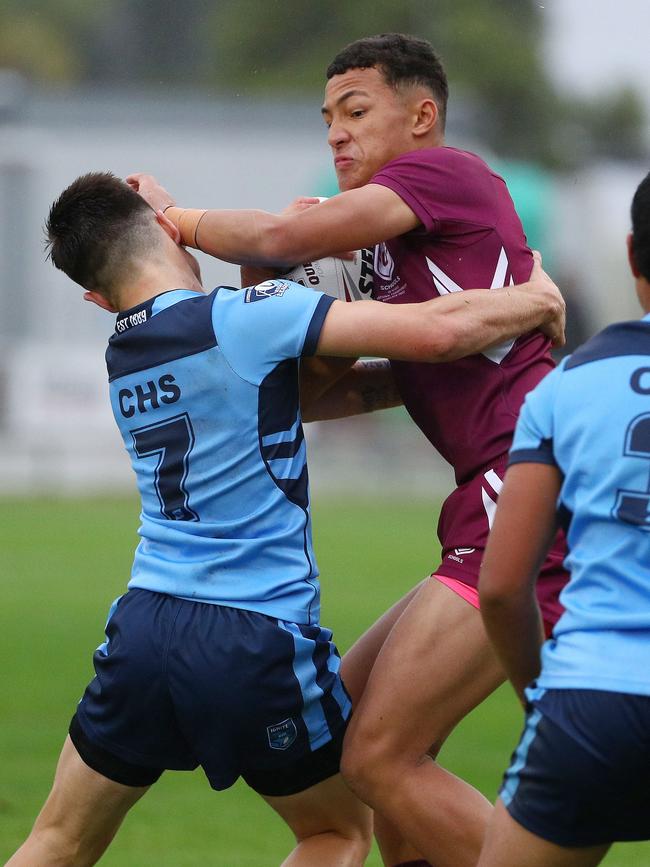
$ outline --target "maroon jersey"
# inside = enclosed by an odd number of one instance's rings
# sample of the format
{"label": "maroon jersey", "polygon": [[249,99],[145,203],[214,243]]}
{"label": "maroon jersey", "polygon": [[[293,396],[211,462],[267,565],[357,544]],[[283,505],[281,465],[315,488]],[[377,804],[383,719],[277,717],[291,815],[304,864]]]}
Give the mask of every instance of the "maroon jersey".
{"label": "maroon jersey", "polygon": [[[528,280],[533,258],[505,182],[477,156],[453,148],[439,147],[414,151],[392,160],[370,180],[396,192],[421,220],[420,228],[376,246],[374,298],[389,303],[423,302],[446,293],[481,287],[496,288]],[[442,364],[396,362],[392,364],[397,383],[408,412],[433,445],[454,468],[458,485],[493,465],[510,447],[516,420],[525,395],[553,368],[548,341],[540,332],[533,332],[481,354]]]}
{"label": "maroon jersey", "polygon": [[[442,546],[442,563],[434,572],[476,587],[480,565],[519,411],[525,396],[553,367],[549,342],[538,330],[478,355],[443,364],[391,362],[404,404],[419,428],[454,469],[458,486],[443,505],[437,530]],[[482,287],[497,288],[528,280],[533,258],[505,182],[475,155],[451,148],[439,147],[407,153],[390,162],[370,180],[394,190],[422,222],[418,229],[376,246],[374,298],[389,303],[422,302],[450,292]],[[559,535],[542,568],[536,592],[546,623],[552,625],[563,611],[557,597],[568,577],[561,563],[566,552],[563,538]]]}

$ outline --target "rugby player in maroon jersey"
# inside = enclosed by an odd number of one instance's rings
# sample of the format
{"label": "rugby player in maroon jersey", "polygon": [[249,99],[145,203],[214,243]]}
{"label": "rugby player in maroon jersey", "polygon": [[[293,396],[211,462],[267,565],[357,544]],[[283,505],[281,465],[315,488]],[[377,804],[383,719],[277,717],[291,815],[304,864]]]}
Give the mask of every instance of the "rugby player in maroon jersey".
{"label": "rugby player in maroon jersey", "polygon": [[[358,412],[362,404],[350,389],[353,382],[364,383],[366,410],[402,402],[430,442],[454,467],[457,486],[442,508],[438,529],[443,558],[432,574],[389,610],[345,655],[343,673],[356,708],[347,736],[342,771],[350,786],[375,809],[377,834],[385,864],[468,867],[477,861],[492,806],[475,788],[443,769],[434,758],[453,727],[504,680],[504,673],[492,650],[480,618],[476,588],[479,569],[518,412],[525,395],[553,367],[548,336],[535,330],[482,354],[443,364],[394,363],[369,369],[355,367],[324,396],[320,417],[317,404],[309,411],[313,418]],[[359,40],[340,52],[328,69],[323,112],[341,193],[313,208],[308,198],[282,216],[249,210],[191,211],[173,208],[174,200],[148,175],[132,175],[131,182],[156,209],[163,209],[179,225],[184,241],[220,258],[244,264],[276,266],[308,261],[338,251],[376,245],[374,298],[392,304],[419,301],[476,286],[503,287],[527,279],[533,260],[506,185],[478,156],[444,145],[447,76],[428,42],[396,33]],[[536,589],[548,631],[560,614],[558,594],[565,581],[563,539],[558,539],[543,567]],[[373,387],[378,400],[367,400]]]}

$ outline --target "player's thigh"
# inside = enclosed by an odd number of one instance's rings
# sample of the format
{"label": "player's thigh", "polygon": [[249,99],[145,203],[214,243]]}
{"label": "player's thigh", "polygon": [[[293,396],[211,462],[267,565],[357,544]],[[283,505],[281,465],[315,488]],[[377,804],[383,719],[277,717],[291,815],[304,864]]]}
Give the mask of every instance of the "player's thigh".
{"label": "player's thigh", "polygon": [[359,800],[344,783],[340,774],[336,774],[296,794],[281,797],[261,796],[276,811],[292,830],[298,841],[326,832],[335,832],[347,837],[369,839],[372,832],[372,815],[370,809]]}
{"label": "player's thigh", "polygon": [[594,867],[600,863],[609,849],[609,844],[589,847],[561,847],[534,834],[524,828],[510,816],[500,800],[498,799],[479,861],[478,867],[522,867],[522,863],[527,867]]}
{"label": "player's thigh", "polygon": [[351,723],[346,741],[346,751],[358,739],[377,739],[385,746],[393,745],[402,755],[425,752],[433,745],[441,743],[454,726],[504,680],[504,673],[491,647],[478,610],[437,580],[429,578],[420,588],[396,623],[381,649]]}
{"label": "player's thigh", "polygon": [[419,590],[420,584],[415,587],[399,600],[374,623],[352,646],[342,658],[341,671],[342,678],[349,693],[354,705],[358,702],[365,687],[369,676],[376,659],[386,639],[399,618]]}
{"label": "player's thigh", "polygon": [[35,831],[48,827],[55,827],[77,839],[90,842],[112,837],[127,812],[145,793],[149,787],[133,787],[114,782],[86,765],[68,736],[64,743],[58,764],[52,789],[35,825]]}

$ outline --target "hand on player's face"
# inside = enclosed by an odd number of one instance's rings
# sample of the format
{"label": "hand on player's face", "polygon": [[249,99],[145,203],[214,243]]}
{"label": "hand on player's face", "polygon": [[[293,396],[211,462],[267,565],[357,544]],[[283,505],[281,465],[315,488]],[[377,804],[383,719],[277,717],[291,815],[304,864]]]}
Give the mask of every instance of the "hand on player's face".
{"label": "hand on player's face", "polygon": [[126,179],[126,183],[147,201],[154,211],[163,211],[168,207],[175,205],[175,201],[165,188],[161,186],[155,177],[151,175],[143,173],[136,173],[129,175]]}
{"label": "hand on player's face", "polygon": [[367,183],[376,172],[393,158],[416,147],[411,134],[412,113],[409,109],[409,102],[395,89],[386,83],[382,74],[375,68],[351,69],[340,75],[335,75],[328,81],[322,113],[325,121],[329,128],[328,141],[333,153],[335,168],[341,191],[357,188]]}

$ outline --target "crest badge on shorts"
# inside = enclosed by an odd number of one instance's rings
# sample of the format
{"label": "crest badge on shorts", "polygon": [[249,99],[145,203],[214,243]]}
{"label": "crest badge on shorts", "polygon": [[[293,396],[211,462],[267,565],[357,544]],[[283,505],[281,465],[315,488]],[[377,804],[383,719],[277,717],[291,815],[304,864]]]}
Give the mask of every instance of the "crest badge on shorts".
{"label": "crest badge on shorts", "polygon": [[297,729],[293,719],[287,719],[279,723],[267,726],[267,734],[270,748],[277,750],[286,750],[293,744],[297,737]]}

